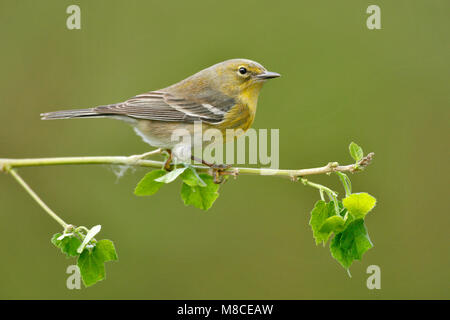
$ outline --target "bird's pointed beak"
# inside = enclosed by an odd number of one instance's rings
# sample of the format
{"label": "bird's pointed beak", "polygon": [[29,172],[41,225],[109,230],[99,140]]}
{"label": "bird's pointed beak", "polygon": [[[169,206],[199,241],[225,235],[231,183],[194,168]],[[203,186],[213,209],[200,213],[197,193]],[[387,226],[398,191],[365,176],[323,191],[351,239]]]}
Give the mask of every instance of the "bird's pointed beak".
{"label": "bird's pointed beak", "polygon": [[282,76],[278,73],[269,71],[264,71],[266,72],[257,75],[256,78],[259,79],[263,80],[275,78]]}

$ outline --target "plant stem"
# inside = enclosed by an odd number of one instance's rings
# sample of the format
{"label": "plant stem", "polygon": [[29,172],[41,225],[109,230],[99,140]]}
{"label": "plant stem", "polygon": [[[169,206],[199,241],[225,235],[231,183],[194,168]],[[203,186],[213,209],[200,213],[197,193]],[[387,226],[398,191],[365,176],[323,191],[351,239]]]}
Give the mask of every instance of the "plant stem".
{"label": "plant stem", "polygon": [[319,189],[320,197],[322,201],[325,201],[324,194],[323,190],[321,189]]}
{"label": "plant stem", "polygon": [[311,182],[304,178],[300,178],[300,181],[305,185],[310,186],[319,190],[321,198],[321,200],[324,200],[323,193],[324,192],[327,194],[330,201],[333,201],[335,209],[336,214],[339,213],[339,209],[338,202],[337,198],[338,196],[337,192],[334,191],[329,188],[319,184]]}
{"label": "plant stem", "polygon": [[[49,208],[21,177],[14,169],[20,167],[63,165],[97,164],[124,165],[155,168],[161,168],[165,163],[161,161],[149,160],[144,160],[145,157],[152,155],[161,153],[162,149],[157,149],[142,155],[126,156],[74,157],[39,158],[31,159],[0,159],[0,172],[3,171],[10,173],[15,179],[44,210],[65,229],[69,226],[53,211]],[[321,199],[324,199],[323,194],[325,192],[331,200],[336,202],[337,194],[336,192],[322,185],[311,182],[302,176],[332,173],[330,172],[353,172],[358,171],[370,164],[375,153],[370,153],[357,163],[344,166],[340,166],[337,162],[330,162],[326,166],[314,168],[294,170],[261,168],[251,168],[235,167],[222,171],[226,174],[270,175],[290,177],[295,182],[299,176],[303,184],[313,187],[319,190]],[[209,172],[211,168],[203,166],[195,165],[193,167],[200,172]]]}
{"label": "plant stem", "polygon": [[351,193],[351,182],[347,176],[347,175],[341,172],[336,172],[340,180],[343,185],[345,192],[347,198]]}
{"label": "plant stem", "polygon": [[31,188],[21,177],[15,170],[10,168],[8,171],[15,179],[28,193],[51,217],[55,220],[65,229],[67,228],[68,224],[62,220],[59,216],[46,205],[40,198]]}
{"label": "plant stem", "polygon": [[[0,171],[20,167],[41,166],[64,165],[97,164],[126,165],[133,166],[156,168],[161,168],[165,163],[161,161],[139,159],[139,157],[133,156],[100,156],[98,157],[68,157],[46,158],[24,159],[0,159]],[[355,172],[368,165],[372,159],[374,154],[370,153],[357,164],[352,164],[344,166],[340,166],[337,162],[330,163],[322,167],[296,170],[261,168],[252,168],[236,167],[225,170],[225,173],[233,174],[266,175],[283,176],[293,178],[310,175],[324,174],[334,172]],[[200,172],[208,172],[210,168],[203,166],[195,165],[194,168]]]}
{"label": "plant stem", "polygon": [[330,189],[329,188],[319,184],[311,182],[304,178],[300,178],[300,181],[305,185],[310,186],[319,190],[321,198],[321,200],[324,200],[323,193],[323,192],[327,193],[328,197],[330,201],[333,201],[336,213],[338,213],[339,209],[337,197],[337,192],[334,191]]}
{"label": "plant stem", "polygon": [[329,188],[319,184],[311,182],[304,178],[300,178],[300,181],[305,185],[310,186],[314,188],[318,189],[322,197],[322,195],[324,191],[330,196],[331,194],[330,200],[336,200],[332,198],[338,197],[337,196],[337,193]]}

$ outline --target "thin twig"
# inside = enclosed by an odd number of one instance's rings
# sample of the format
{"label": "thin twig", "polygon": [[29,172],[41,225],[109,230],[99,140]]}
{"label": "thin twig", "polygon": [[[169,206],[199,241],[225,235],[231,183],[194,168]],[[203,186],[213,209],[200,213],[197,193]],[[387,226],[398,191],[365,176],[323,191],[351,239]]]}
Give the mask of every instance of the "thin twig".
{"label": "thin twig", "polygon": [[68,226],[68,224],[64,221],[53,211],[43,202],[40,198],[31,188],[21,177],[14,169],[9,169],[8,171],[15,179],[28,193],[54,220],[56,220],[65,230]]}
{"label": "thin twig", "polygon": [[[303,184],[317,189],[321,192],[325,192],[324,191],[330,196],[337,197],[337,193],[329,188],[319,184],[311,182],[304,178],[301,178],[300,180]],[[334,199],[329,199],[332,200]]]}

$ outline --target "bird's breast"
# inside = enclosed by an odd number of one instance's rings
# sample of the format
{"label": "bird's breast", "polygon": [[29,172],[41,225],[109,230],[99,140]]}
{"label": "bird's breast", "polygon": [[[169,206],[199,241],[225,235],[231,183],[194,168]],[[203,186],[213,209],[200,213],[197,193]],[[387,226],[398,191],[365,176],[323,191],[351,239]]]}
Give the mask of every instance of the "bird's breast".
{"label": "bird's breast", "polygon": [[219,125],[223,129],[241,129],[244,131],[248,130],[251,126],[253,122],[255,117],[256,107],[257,106],[253,107],[246,103],[238,103],[231,108],[226,116],[224,121]]}
{"label": "bird's breast", "polygon": [[226,129],[242,129],[244,132],[249,129],[252,125],[255,118],[259,93],[263,83],[257,83],[242,90],[238,97],[236,105],[232,107],[226,116],[225,121],[221,123],[221,126]]}

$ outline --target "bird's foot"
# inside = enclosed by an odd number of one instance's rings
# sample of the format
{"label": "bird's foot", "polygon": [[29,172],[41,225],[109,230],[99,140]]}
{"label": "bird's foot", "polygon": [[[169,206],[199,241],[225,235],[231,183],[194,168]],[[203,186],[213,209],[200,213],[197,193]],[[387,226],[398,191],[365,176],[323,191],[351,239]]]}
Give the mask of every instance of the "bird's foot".
{"label": "bird's foot", "polygon": [[236,177],[239,173],[237,169],[232,170],[228,170],[232,167],[232,165],[224,164],[216,164],[210,163],[202,159],[197,158],[193,156],[191,156],[192,160],[199,162],[209,167],[210,169],[210,173],[214,179],[214,183],[219,184],[226,182],[228,176],[232,175],[232,176]]}
{"label": "bird's foot", "polygon": [[229,170],[232,166],[230,165],[219,164],[215,164],[210,167],[211,169],[211,174],[213,177],[213,182],[217,184],[221,184],[226,182],[229,175],[230,176],[237,177],[238,173],[239,173],[237,169]]}
{"label": "bird's foot", "polygon": [[167,154],[168,155],[166,160],[163,166],[163,169],[167,171],[170,171],[171,167],[171,163],[173,156],[173,155],[170,149],[166,149],[165,151]]}

